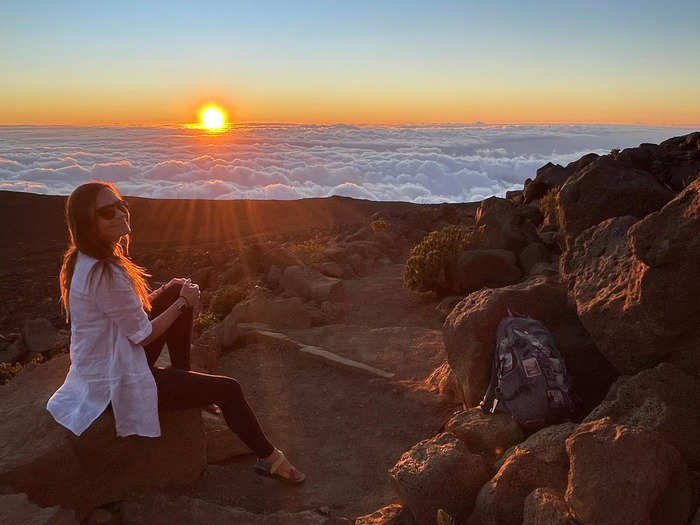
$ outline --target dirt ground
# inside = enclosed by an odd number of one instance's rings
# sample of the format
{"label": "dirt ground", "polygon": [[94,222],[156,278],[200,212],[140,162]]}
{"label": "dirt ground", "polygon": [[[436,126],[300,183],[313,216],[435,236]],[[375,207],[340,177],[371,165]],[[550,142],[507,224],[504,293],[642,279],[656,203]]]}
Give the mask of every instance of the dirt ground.
{"label": "dirt ground", "polygon": [[258,344],[241,347],[221,358],[218,372],[238,379],[269,438],[308,476],[301,486],[287,486],[277,481],[256,476],[251,469],[255,459],[251,456],[235,458],[224,464],[210,465],[201,479],[189,487],[170,490],[171,495],[184,495],[223,505],[242,507],[249,511],[263,513],[324,508],[331,515],[353,518],[398,501],[387,473],[405,451],[418,442],[434,435],[457,407],[443,401],[424,387],[424,380],[445,357],[440,329],[441,319],[432,305],[401,287],[401,264],[379,267],[371,276],[346,281],[347,311],[343,324],[283,332],[297,341],[318,346],[348,358],[354,359],[395,374],[393,379],[385,379],[354,371],[336,368],[316,359]]}

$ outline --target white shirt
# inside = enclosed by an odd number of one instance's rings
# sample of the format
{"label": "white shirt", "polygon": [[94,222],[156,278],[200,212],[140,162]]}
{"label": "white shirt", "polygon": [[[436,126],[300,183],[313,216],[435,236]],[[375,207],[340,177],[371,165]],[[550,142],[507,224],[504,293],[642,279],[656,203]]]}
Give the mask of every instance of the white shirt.
{"label": "white shirt", "polygon": [[143,348],[138,344],[151,334],[152,326],[125,272],[117,266],[112,266],[112,278],[99,264],[90,277],[90,271],[98,260],[79,252],[70,285],[69,302],[71,325],[70,366],[65,382],[48,401],[47,408],[57,422],[79,435],[97,419],[111,401],[118,436],[136,435],[151,437],[160,437],[157,390]]}

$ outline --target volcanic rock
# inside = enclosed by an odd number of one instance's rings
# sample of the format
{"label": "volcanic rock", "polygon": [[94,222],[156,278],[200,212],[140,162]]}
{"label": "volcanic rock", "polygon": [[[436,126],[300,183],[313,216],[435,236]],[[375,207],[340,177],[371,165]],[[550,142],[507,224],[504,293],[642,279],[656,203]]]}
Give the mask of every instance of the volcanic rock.
{"label": "volcanic rock", "polygon": [[476,500],[474,511],[469,520],[469,525],[520,525],[523,520],[523,508],[526,497],[534,490],[541,487],[547,487],[563,492],[566,488],[569,463],[564,447],[564,439],[574,430],[574,425],[570,423],[544,429],[510,451],[500,463],[500,467],[496,475],[481,488]]}
{"label": "volcanic rock", "polygon": [[566,288],[558,281],[543,277],[536,277],[525,282],[498,289],[486,289],[470,294],[459,303],[445,320],[443,331],[449,363],[460,384],[464,401],[467,407],[475,406],[483,397],[491,375],[491,366],[496,339],[496,329],[501,320],[507,316],[508,310],[532,317],[545,325],[551,332],[559,350],[564,358],[568,371],[575,381],[574,388],[583,399],[585,412],[589,411],[601,401],[617,375],[607,361],[601,356],[588,334],[579,321],[575,311],[568,305]]}
{"label": "volcanic rock", "polygon": [[459,384],[455,375],[451,369],[448,362],[446,360],[432,372],[425,381],[428,390],[435,392],[446,402],[456,405],[461,403],[461,392]]}
{"label": "volcanic rock", "polygon": [[36,353],[44,352],[55,347],[57,332],[51,322],[44,318],[26,320],[23,326],[22,335],[25,346],[29,352]]}
{"label": "volcanic rock", "polygon": [[307,328],[311,326],[311,313],[305,308],[303,300],[299,297],[284,298],[275,296],[266,291],[262,290],[255,292],[252,296],[236,305],[228,316],[240,323],[254,322],[267,324],[273,327],[288,328]]}
{"label": "volcanic rock", "polygon": [[670,361],[690,374],[699,375],[700,355],[697,351],[700,341],[700,332],[695,328],[700,317],[700,266],[696,265],[700,256],[700,180],[696,180],[666,206],[638,222],[632,217],[622,217],[608,220],[583,232],[560,262],[560,269],[570,288],[580,319],[602,352],[621,373],[632,374],[663,361]]}
{"label": "volcanic rock", "polygon": [[413,525],[415,521],[409,510],[405,507],[399,504],[390,504],[370,514],[357,517],[353,525]]}
{"label": "volcanic rock", "polygon": [[537,230],[532,221],[532,210],[525,206],[520,206],[510,201],[495,197],[491,197],[482,201],[480,206],[476,213],[476,224],[479,247],[487,249],[504,249],[517,253],[530,243],[538,240]]}
{"label": "volcanic rock", "polygon": [[577,525],[570,514],[562,493],[549,488],[538,488],[531,492],[526,498],[524,502],[523,515],[523,525]]}
{"label": "volcanic rock", "polygon": [[448,265],[446,279],[453,293],[464,294],[479,290],[484,287],[498,287],[512,284],[518,281],[522,274],[516,263],[516,256],[511,251],[496,249],[489,250],[467,250],[462,252]]}
{"label": "volcanic rock", "polygon": [[389,473],[396,491],[404,505],[409,509],[418,523],[423,524],[434,523],[437,514],[437,510],[441,508],[459,520],[463,519],[471,509],[477,492],[490,475],[490,468],[481,455],[471,453],[463,443],[450,433],[444,433],[429,439],[421,441],[404,454]]}
{"label": "volcanic rock", "polygon": [[659,209],[673,198],[673,193],[658,182],[656,178],[648,172],[624,166],[607,157],[602,157],[583,168],[575,177],[568,179],[558,192],[558,221],[567,247],[571,247],[578,235],[586,229],[610,218],[629,215],[639,219]]}
{"label": "volcanic rock", "polygon": [[342,300],[344,293],[342,280],[325,276],[319,272],[308,267],[300,266],[289,266],[284,271],[280,283],[284,290],[291,294],[316,301],[320,303],[327,300],[334,301]]}
{"label": "volcanic rock", "polygon": [[613,424],[637,426],[658,432],[664,440],[675,447],[682,455],[691,469],[700,469],[700,413],[698,409],[700,402],[700,380],[683,372],[671,364],[661,363],[654,368],[645,370],[633,376],[622,376],[614,383],[603,402],[586,417],[584,422],[589,422],[608,417]]}
{"label": "volcanic rock", "polygon": [[46,408],[47,400],[65,379],[69,364],[69,355],[61,355],[19,375],[7,384],[0,387],[0,419],[6,423],[0,427],[0,486],[11,487],[14,491],[27,493],[33,502],[49,506],[58,505],[76,510],[81,517],[97,506],[126,497],[129,493],[159,486],[189,483],[197,479],[206,466],[206,447],[199,409],[162,412],[160,416],[162,436],[156,439],[136,436],[116,437],[112,412],[107,409],[79,438],[53,420]]}
{"label": "volcanic rock", "polygon": [[565,498],[574,518],[581,523],[594,523],[598,525],[634,524],[685,525],[690,517],[693,496],[689,472],[679,452],[663,440],[659,434],[639,427],[616,425],[606,418],[582,424],[567,440],[566,447],[571,464]]}
{"label": "volcanic rock", "polygon": [[47,524],[54,525],[77,525],[80,523],[75,515],[74,511],[56,506],[43,508],[29,501],[26,494],[7,494],[5,495],[0,495],[0,523],[10,524],[37,525]]}
{"label": "volcanic rock", "polygon": [[551,257],[550,251],[542,244],[537,242],[528,245],[519,253],[518,260],[521,268],[524,274],[529,274],[535,265],[539,263],[546,263],[550,261]]}
{"label": "volcanic rock", "polygon": [[465,443],[470,451],[491,456],[500,456],[510,447],[524,440],[524,435],[520,427],[510,415],[505,413],[485,414],[478,406],[455,414],[446,424],[444,430],[452,433]]}

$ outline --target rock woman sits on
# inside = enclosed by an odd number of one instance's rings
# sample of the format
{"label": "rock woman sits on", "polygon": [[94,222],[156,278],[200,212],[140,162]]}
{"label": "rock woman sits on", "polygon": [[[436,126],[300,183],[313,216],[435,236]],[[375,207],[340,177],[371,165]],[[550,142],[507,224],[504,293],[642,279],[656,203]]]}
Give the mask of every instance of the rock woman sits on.
{"label": "rock woman sits on", "polygon": [[[111,404],[118,436],[137,435],[151,437],[160,437],[159,410],[206,407],[213,403],[220,408],[228,425],[258,457],[254,469],[256,473],[292,483],[301,483],[305,478],[265,436],[237,381],[229,377],[194,372],[189,369],[193,313],[199,306],[199,287],[187,279],[175,279],[150,294],[145,279],[149,275],[128,257],[130,215],[128,206],[114,186],[106,182],[90,182],[75,189],[66,203],[66,218],[69,228],[70,244],[64,256],[60,277],[61,299],[71,326],[70,367],[65,381],[47,403],[47,408],[57,422],[79,435]],[[166,341],[173,366],[165,369],[154,365]]]}

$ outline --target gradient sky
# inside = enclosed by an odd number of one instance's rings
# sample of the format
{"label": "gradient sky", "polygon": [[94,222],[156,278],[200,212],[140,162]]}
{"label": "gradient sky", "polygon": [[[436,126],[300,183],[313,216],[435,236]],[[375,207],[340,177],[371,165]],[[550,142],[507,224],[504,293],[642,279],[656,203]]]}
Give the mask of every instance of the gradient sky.
{"label": "gradient sky", "polygon": [[255,2],[3,2],[0,19],[0,124],[164,124],[193,122],[202,103],[215,102],[225,107],[233,121],[264,122],[396,124],[428,122],[545,123],[609,123],[693,126],[700,124],[700,1],[678,1],[668,6],[657,1],[557,2],[463,2],[357,1]]}

